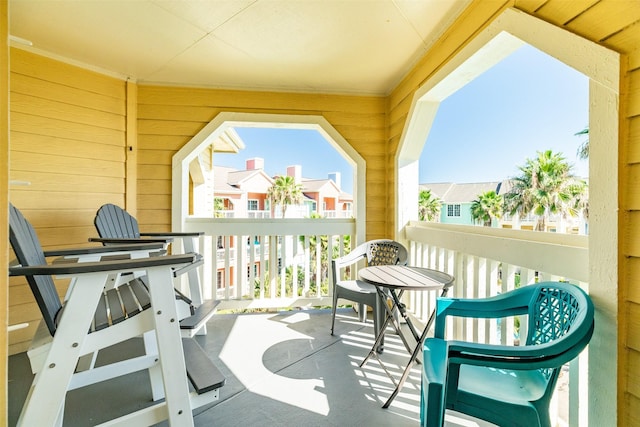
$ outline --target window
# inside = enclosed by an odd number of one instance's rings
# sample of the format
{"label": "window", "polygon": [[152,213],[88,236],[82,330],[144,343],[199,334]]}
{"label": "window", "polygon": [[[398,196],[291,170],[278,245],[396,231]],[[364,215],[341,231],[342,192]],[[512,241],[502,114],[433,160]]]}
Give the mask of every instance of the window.
{"label": "window", "polygon": [[460,217],[460,204],[455,204],[451,205],[447,205],[447,216],[450,217]]}
{"label": "window", "polygon": [[224,247],[223,240],[223,236],[218,236],[217,239],[217,248],[219,249],[223,249]]}
{"label": "window", "polygon": [[[254,263],[253,268],[253,273],[255,278],[258,278],[259,276],[259,271],[258,264],[256,263]],[[251,266],[247,266],[247,278],[249,279],[251,276]]]}
{"label": "window", "polygon": [[248,205],[247,209],[250,211],[255,211],[259,210],[259,201],[254,199],[250,200],[248,200]]}
{"label": "window", "polygon": [[223,271],[217,271],[217,289],[223,289],[225,288],[224,273]]}

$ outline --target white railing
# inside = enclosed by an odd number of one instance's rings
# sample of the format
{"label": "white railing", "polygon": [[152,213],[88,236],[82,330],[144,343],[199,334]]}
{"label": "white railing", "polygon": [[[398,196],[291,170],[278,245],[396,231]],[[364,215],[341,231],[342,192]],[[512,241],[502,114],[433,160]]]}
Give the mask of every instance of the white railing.
{"label": "white railing", "polygon": [[218,210],[214,212],[214,216],[217,218],[234,218],[236,214],[236,212],[232,210]]}
{"label": "white railing", "polygon": [[[567,281],[588,288],[588,236],[503,229],[475,226],[453,225],[419,222],[412,222],[405,229],[411,256],[411,265],[433,268],[452,274],[455,278],[454,286],[449,296],[472,298],[491,296],[539,281],[552,280]],[[482,321],[459,320],[448,325],[447,336],[451,338],[479,342],[512,345],[519,339],[518,328],[526,330],[526,316],[506,321]],[[577,426],[579,418],[578,409],[583,412],[589,403],[579,399],[578,383],[587,384],[585,369],[580,369],[578,358],[570,367],[571,384],[568,395],[557,393],[556,408],[551,411],[559,426],[568,419],[571,426]],[[408,309],[419,319],[425,322],[434,307],[436,296],[423,293],[407,293],[404,298]],[[572,402],[570,406],[558,402],[564,399]],[[558,408],[569,407],[568,412]]]}
{"label": "white railing", "polygon": [[271,212],[268,210],[250,210],[248,211],[247,212],[247,217],[249,218],[256,219],[260,219],[271,218]]}
{"label": "white railing", "polygon": [[353,216],[353,212],[350,210],[325,210],[320,214],[326,218],[350,218]]}
{"label": "white railing", "polygon": [[242,218],[188,218],[185,222],[184,231],[200,231],[206,233],[200,244],[200,252],[206,257],[202,277],[204,298],[222,300],[221,309],[298,307],[305,306],[328,306],[332,304],[329,282],[328,259],[344,254],[344,242],[350,242],[350,236],[355,235],[355,219],[263,219],[259,220]]}

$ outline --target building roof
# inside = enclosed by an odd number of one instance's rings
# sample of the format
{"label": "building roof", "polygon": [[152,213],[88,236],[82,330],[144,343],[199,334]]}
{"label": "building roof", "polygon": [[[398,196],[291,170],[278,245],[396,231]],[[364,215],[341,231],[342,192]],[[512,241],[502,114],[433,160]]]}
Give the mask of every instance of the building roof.
{"label": "building roof", "polygon": [[431,190],[432,194],[441,199],[444,203],[451,204],[469,203],[478,198],[479,195],[488,191],[496,191],[499,195],[500,193],[501,182],[485,182],[481,183],[464,183],[460,184],[454,183],[430,183],[420,184],[420,189]]}
{"label": "building roof", "polygon": [[253,177],[257,175],[263,175],[267,180],[272,181],[272,179],[261,169],[256,169],[254,170],[233,170],[228,173],[228,184],[235,186],[239,186]]}
{"label": "building roof", "polygon": [[230,173],[236,171],[235,169],[229,167],[221,166],[214,166],[213,168],[214,174],[214,178],[213,189],[215,195],[230,194],[242,194],[243,191],[229,184],[228,179]]}
{"label": "building roof", "polygon": [[332,186],[334,191],[340,194],[340,190],[334,182],[333,180],[329,179],[302,179],[301,182],[303,188],[303,192],[317,192],[321,191],[324,187],[328,185]]}

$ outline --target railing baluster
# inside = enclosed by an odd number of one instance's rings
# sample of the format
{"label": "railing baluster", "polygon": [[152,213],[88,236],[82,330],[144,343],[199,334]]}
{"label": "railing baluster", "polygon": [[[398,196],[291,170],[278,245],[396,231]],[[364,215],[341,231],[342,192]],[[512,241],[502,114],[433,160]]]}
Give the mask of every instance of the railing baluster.
{"label": "railing baluster", "polygon": [[287,297],[286,286],[287,255],[287,243],[290,239],[290,236],[284,235],[279,237],[280,245],[279,259],[280,264],[278,269],[280,276],[280,297]]}
{"label": "railing baluster", "polygon": [[321,270],[321,236],[316,234],[315,255],[315,274],[316,292],[316,296],[320,295]]}
{"label": "railing baluster", "polygon": [[248,267],[249,274],[248,279],[248,285],[247,294],[248,298],[253,299],[255,298],[254,286],[255,280],[255,268],[256,264],[255,259],[255,242],[256,236],[249,236],[248,247],[249,262]]}
{"label": "railing baluster", "polygon": [[308,295],[310,292],[310,236],[306,235],[304,237],[304,257],[305,261],[304,266],[304,274],[305,284],[304,282],[305,295]]}
{"label": "railing baluster", "polygon": [[265,282],[267,267],[266,269],[267,262],[265,256],[267,253],[267,239],[268,239],[266,235],[262,235],[260,238],[260,272],[259,270],[260,277],[259,294],[261,300],[265,298]]}
{"label": "railing baluster", "polygon": [[[475,298],[485,298],[487,291],[488,276],[487,259],[485,258],[477,257],[476,259],[477,267],[476,265],[477,279],[475,293]],[[487,323],[485,319],[477,319],[476,332],[476,342],[486,342],[487,327]]]}
{"label": "railing baluster", "polygon": [[[488,260],[489,265],[488,268],[488,279],[486,293],[486,297],[497,295],[500,290],[499,280],[500,270],[500,262],[493,260]],[[484,343],[498,343],[498,323],[496,319],[487,319],[486,323],[487,331]]]}
{"label": "railing baluster", "polygon": [[224,239],[225,242],[224,247],[224,259],[225,263],[224,274],[225,280],[224,284],[225,292],[225,299],[230,299],[230,287],[231,283],[230,266],[230,262],[231,256],[230,258],[231,244],[231,236],[225,236]]}
{"label": "railing baluster", "polygon": [[292,259],[293,261],[291,266],[292,272],[292,293],[293,297],[297,297],[299,294],[298,289],[299,291],[298,274],[298,245],[300,237],[297,235],[295,235],[291,238],[293,239],[292,244]]}
{"label": "railing baluster", "polygon": [[277,236],[271,235],[269,237],[269,261],[268,265],[269,277],[268,281],[269,285],[270,298],[276,298],[277,287],[277,275],[278,261],[277,257],[278,253]]}

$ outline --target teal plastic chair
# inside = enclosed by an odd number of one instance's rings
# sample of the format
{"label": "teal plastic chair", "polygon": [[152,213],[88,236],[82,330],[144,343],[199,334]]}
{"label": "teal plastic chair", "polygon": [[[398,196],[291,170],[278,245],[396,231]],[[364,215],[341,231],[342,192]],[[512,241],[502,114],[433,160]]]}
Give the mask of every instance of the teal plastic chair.
{"label": "teal plastic chair", "polygon": [[[430,427],[443,426],[445,409],[449,409],[503,426],[550,426],[549,406],[562,365],[574,359],[590,341],[594,328],[594,307],[588,295],[577,286],[558,282],[546,282],[528,286],[494,297],[483,299],[438,298],[434,337],[425,340],[421,398],[421,425]],[[520,346],[493,345],[450,340],[444,340],[445,323],[447,316],[481,318],[502,318],[517,315],[529,315],[526,341]]]}

